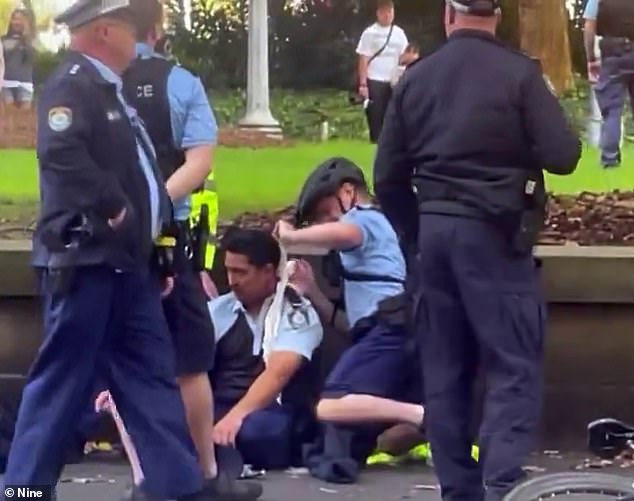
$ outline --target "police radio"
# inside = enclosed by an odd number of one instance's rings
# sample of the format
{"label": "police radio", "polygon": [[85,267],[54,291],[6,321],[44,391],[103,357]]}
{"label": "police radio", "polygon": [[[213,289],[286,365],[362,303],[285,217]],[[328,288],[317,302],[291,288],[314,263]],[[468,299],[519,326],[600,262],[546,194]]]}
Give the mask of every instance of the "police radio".
{"label": "police radio", "polygon": [[177,271],[176,267],[177,259],[178,230],[174,224],[164,226],[160,236],[155,239],[154,244],[154,264],[161,277],[171,277],[175,276]]}

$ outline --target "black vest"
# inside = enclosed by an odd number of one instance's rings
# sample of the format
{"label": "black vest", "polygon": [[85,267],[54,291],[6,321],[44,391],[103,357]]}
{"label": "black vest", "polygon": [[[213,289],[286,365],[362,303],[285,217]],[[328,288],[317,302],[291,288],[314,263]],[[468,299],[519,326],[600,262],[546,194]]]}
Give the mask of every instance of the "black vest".
{"label": "black vest", "polygon": [[600,0],[597,21],[597,34],[606,37],[625,37],[634,40],[634,2],[631,0]]}
{"label": "black vest", "polygon": [[[253,383],[265,369],[262,351],[257,355],[253,355],[253,333],[245,317],[245,313],[240,312],[236,321],[216,345],[215,365],[210,375],[214,390],[214,397],[221,402],[234,404],[242,398]],[[292,405],[296,409],[312,409],[317,402],[319,396],[320,366],[319,348],[313,354],[311,361],[304,359],[301,367],[291,379],[283,390],[281,399],[283,403]],[[298,295],[291,289],[287,287],[287,298],[293,301]]]}
{"label": "black vest", "polygon": [[123,75],[124,91],[127,100],[138,112],[144,123],[155,148],[159,165],[162,173],[166,180],[185,162],[185,156],[183,151],[175,147],[171,122],[171,114],[167,88],[168,78],[174,63],[160,57],[136,58]]}

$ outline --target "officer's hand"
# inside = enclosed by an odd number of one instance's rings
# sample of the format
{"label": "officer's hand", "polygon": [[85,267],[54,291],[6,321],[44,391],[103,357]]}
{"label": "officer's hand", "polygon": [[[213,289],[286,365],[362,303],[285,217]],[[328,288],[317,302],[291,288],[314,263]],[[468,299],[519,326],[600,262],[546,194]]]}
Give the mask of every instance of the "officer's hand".
{"label": "officer's hand", "polygon": [[236,413],[232,413],[230,412],[214,426],[213,435],[214,443],[218,445],[229,446],[235,447],[236,438],[241,428],[244,418]]}
{"label": "officer's hand", "polygon": [[286,221],[280,219],[277,223],[274,229],[273,233],[280,243],[284,244],[288,244],[295,229],[293,225]]}
{"label": "officer's hand", "polygon": [[124,207],[116,217],[108,220],[108,223],[111,228],[115,229],[120,226],[123,221],[125,218],[127,211],[125,207]]}
{"label": "officer's hand", "polygon": [[289,278],[289,284],[295,288],[300,295],[308,297],[311,297],[312,293],[317,287],[316,281],[312,267],[306,260],[297,260],[293,274]]}
{"label": "officer's hand", "polygon": [[164,298],[168,296],[173,290],[174,286],[174,277],[166,277],[164,280],[163,284],[163,288],[161,293],[161,297]]}
{"label": "officer's hand", "polygon": [[368,99],[369,97],[369,91],[367,85],[360,85],[358,89],[358,91],[359,95],[365,99]]}
{"label": "officer's hand", "polygon": [[94,404],[95,408],[95,412],[99,413],[106,411],[110,411],[112,402],[110,392],[107,390],[101,392],[97,397]]}
{"label": "officer's hand", "polygon": [[209,300],[213,299],[219,296],[217,288],[211,277],[207,271],[204,270],[200,272],[200,276],[201,282],[203,289]]}
{"label": "officer's hand", "polygon": [[588,78],[591,83],[596,83],[598,80],[601,67],[601,64],[598,60],[593,62],[589,62],[587,66],[588,74]]}

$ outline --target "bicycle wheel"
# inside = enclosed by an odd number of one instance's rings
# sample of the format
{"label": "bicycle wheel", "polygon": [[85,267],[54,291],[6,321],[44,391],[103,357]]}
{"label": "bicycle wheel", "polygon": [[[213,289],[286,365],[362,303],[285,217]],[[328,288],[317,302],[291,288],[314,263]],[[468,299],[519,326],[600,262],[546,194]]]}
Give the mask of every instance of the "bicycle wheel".
{"label": "bicycle wheel", "polygon": [[557,497],[561,499],[567,497],[572,500],[588,500],[615,499],[623,501],[634,501],[634,479],[618,475],[598,473],[567,472],[545,475],[531,479],[517,486],[505,497],[503,501],[538,501],[550,499]]}

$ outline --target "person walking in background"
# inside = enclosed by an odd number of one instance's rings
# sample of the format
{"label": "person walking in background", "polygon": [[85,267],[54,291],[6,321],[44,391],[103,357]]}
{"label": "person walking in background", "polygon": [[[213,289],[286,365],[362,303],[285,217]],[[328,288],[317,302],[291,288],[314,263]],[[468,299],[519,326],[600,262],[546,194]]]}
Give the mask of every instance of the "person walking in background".
{"label": "person walking in background", "polygon": [[30,108],[33,98],[34,90],[33,86],[34,50],[32,42],[32,28],[31,17],[27,10],[17,9],[12,13],[7,33],[1,39],[4,64],[4,79],[0,78],[2,85],[2,96],[5,103],[14,105],[20,108]]}
{"label": "person walking in background", "polygon": [[378,0],[376,15],[377,21],[362,32],[356,51],[359,57],[358,62],[358,94],[365,102],[365,108],[371,143],[376,143],[380,134],[385,114],[392,92],[391,79],[408,45],[408,40],[404,31],[394,24],[394,3],[390,0]]}
{"label": "person walking in background", "polygon": [[[588,0],[584,13],[584,41],[588,71],[588,78],[593,85],[602,118],[600,146],[601,150],[601,164],[606,168],[619,166],[621,161],[622,113],[628,93],[631,107],[634,111],[634,44],[634,28],[631,21],[634,15],[634,4],[630,2],[623,2]],[[595,40],[597,35],[603,36],[599,44],[601,58],[597,59],[595,52]]]}

